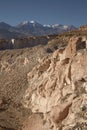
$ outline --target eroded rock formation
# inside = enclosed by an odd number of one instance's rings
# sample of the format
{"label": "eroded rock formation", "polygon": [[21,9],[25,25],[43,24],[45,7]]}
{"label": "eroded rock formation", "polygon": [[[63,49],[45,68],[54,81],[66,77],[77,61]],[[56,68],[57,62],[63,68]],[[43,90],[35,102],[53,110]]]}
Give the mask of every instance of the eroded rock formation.
{"label": "eroded rock formation", "polygon": [[34,67],[32,71],[27,74],[28,84],[28,88],[25,93],[23,99],[23,106],[28,109],[31,109],[32,113],[32,114],[23,124],[22,130],[75,130],[79,129],[82,130],[86,130],[87,128],[87,114],[86,116],[87,110],[87,57],[86,44],[85,40],[83,43],[83,39],[79,37],[74,37],[70,39],[68,46],[64,49],[58,50],[53,53],[52,57],[51,57],[47,59],[43,59],[40,64],[40,65]]}

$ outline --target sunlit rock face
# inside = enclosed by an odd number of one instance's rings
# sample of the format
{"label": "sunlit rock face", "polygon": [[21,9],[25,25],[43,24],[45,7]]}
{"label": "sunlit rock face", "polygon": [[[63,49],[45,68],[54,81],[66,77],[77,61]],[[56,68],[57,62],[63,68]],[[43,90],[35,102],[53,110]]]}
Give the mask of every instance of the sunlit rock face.
{"label": "sunlit rock face", "polygon": [[[69,42],[68,46],[64,49],[62,51],[58,50],[53,53],[52,57],[51,57],[47,59],[43,59],[38,66],[34,67],[32,71],[27,74],[28,83],[28,87],[29,86],[24,95],[23,102],[24,107],[31,110],[33,114],[29,119],[25,121],[23,125],[22,130],[28,130],[26,129],[33,130],[39,130],[37,129],[44,130],[73,130],[80,129],[82,130],[87,129],[87,117],[85,113],[87,112],[87,101],[86,103],[87,97],[87,58],[86,43],[85,41],[83,42],[82,38],[78,37],[72,37]],[[33,123],[31,127],[31,121],[35,124],[35,128]],[[38,126],[37,124],[38,121]]]}

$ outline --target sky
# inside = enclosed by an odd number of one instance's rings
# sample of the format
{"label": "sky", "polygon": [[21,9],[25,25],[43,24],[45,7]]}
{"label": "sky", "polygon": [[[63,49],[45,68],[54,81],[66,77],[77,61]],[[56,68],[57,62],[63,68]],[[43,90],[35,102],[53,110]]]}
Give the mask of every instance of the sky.
{"label": "sky", "polygon": [[29,21],[34,20],[42,24],[59,24],[70,25],[79,26],[87,24],[87,0],[0,0],[0,22],[2,22],[2,21],[12,25],[16,25],[21,22],[25,21]]}

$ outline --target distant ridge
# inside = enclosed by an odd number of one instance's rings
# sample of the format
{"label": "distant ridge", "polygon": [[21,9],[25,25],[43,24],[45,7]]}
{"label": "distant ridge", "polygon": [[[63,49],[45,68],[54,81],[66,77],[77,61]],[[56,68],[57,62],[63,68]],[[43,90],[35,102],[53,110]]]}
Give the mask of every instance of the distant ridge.
{"label": "distant ridge", "polygon": [[71,25],[70,26],[59,24],[55,24],[49,25],[51,24],[45,25],[43,25],[37,22],[38,21],[33,21],[33,20],[31,21],[25,21],[20,23],[15,26],[12,26],[4,22],[0,22],[0,38],[15,38],[19,37],[32,36],[39,36],[43,35],[58,34],[64,32],[65,32],[77,29],[75,26]]}

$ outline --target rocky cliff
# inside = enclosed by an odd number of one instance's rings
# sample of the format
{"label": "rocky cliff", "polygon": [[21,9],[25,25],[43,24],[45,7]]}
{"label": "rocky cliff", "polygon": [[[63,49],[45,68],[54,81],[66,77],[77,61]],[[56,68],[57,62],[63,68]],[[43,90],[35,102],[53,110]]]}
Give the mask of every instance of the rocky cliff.
{"label": "rocky cliff", "polygon": [[[15,57],[12,50],[10,54],[6,51],[1,52],[0,55],[1,62],[0,63],[0,126],[1,130],[57,130],[87,130],[87,43],[86,38],[78,37],[72,37],[69,41],[68,45],[55,51],[52,55],[48,55],[48,53],[44,52],[40,46],[38,49],[21,51],[17,52]],[[5,60],[10,57],[8,61]],[[7,54],[5,58],[6,52]],[[37,58],[33,57],[36,56]]]}

